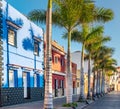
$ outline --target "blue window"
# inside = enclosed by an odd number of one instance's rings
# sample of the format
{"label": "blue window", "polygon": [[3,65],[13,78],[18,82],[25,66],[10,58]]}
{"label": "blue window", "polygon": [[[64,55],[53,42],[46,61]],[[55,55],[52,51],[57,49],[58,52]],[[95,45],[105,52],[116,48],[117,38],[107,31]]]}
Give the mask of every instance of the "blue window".
{"label": "blue window", "polygon": [[17,70],[9,70],[9,87],[18,87],[18,75]]}
{"label": "blue window", "polygon": [[17,40],[16,37],[17,39],[16,35],[16,31],[11,29],[8,29],[8,44],[9,44],[16,47],[17,45]]}

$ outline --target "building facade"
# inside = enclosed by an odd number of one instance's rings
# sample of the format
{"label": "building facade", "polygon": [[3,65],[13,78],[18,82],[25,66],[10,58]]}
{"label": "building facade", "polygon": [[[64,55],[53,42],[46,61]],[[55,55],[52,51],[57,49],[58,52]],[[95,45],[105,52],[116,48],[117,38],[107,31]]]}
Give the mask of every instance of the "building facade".
{"label": "building facade", "polygon": [[72,62],[72,75],[73,87],[73,94],[77,94],[77,64]]}
{"label": "building facade", "polygon": [[[76,80],[77,84],[77,94],[80,94],[80,78],[81,64],[81,51],[76,51],[72,53],[71,52],[72,62],[73,62],[77,64],[77,82]],[[88,91],[88,62],[86,59],[84,62],[84,91],[86,95]],[[93,74],[92,73],[90,79],[91,77],[91,83],[90,84],[92,89],[93,80],[92,82],[93,78]]]}
{"label": "building facade", "polygon": [[117,67],[116,70],[116,72],[114,72],[114,75],[110,77],[110,80],[109,87],[106,88],[109,88],[111,90],[120,91],[120,67]]}
{"label": "building facade", "polygon": [[65,52],[63,47],[59,45],[56,41],[52,41],[52,80],[53,94],[54,97],[58,97],[65,96],[66,84],[65,79],[66,75],[65,70]]}
{"label": "building facade", "polygon": [[[64,50],[64,47],[60,46],[56,41],[52,41],[52,81],[53,93],[53,97],[59,97],[66,96],[66,72],[67,66],[66,61],[67,63],[65,56],[66,58],[66,54]],[[77,94],[76,86],[77,82],[76,84],[77,79],[76,81],[77,74],[76,76],[77,68],[77,64],[76,64],[72,62],[71,61],[72,73],[72,79],[73,87],[72,85],[73,89],[73,94]]]}
{"label": "building facade", "polygon": [[4,1],[0,1],[0,7],[1,5],[0,12],[0,106],[10,105],[28,102],[39,100],[42,100],[44,96],[44,84],[43,65],[44,59],[43,52],[43,30],[30,21],[23,15],[11,6],[6,2]]}
{"label": "building facade", "polygon": [[[72,62],[73,62],[77,64],[77,94],[80,94],[80,77],[81,65],[80,67],[81,61],[81,52],[80,51],[76,51],[72,53],[71,52]],[[84,72],[87,72],[88,66],[88,65],[85,61],[85,65],[84,69],[85,67]],[[87,82],[87,78],[85,76],[84,81],[86,83]],[[86,88],[87,88],[87,84],[85,84],[85,86],[85,93],[87,89]]]}

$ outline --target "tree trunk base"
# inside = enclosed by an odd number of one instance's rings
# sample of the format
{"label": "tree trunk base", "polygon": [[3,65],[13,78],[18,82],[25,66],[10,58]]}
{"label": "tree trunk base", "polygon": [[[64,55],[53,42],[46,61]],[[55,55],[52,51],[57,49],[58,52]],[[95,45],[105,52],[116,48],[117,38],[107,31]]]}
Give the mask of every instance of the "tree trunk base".
{"label": "tree trunk base", "polygon": [[86,100],[84,96],[80,95],[78,102],[86,102]]}
{"label": "tree trunk base", "polygon": [[92,98],[94,101],[97,99],[97,95],[95,94],[94,95],[93,93]]}
{"label": "tree trunk base", "polygon": [[97,95],[96,93],[97,98],[100,98],[101,96],[99,92]]}
{"label": "tree trunk base", "polygon": [[87,99],[89,100],[93,99],[92,98],[90,94],[87,94]]}

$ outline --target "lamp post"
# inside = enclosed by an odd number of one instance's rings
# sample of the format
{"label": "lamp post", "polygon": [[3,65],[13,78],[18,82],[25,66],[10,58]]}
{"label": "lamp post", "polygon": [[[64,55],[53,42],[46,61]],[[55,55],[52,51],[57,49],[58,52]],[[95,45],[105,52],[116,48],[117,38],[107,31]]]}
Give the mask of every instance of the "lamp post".
{"label": "lamp post", "polygon": [[52,57],[51,42],[52,41],[51,38],[52,40],[51,34],[52,36],[51,32],[52,34],[52,0],[48,0],[48,7],[46,15],[46,62],[45,77],[45,87],[44,102],[44,109],[53,109],[53,102],[52,87],[52,68],[51,70],[52,64]]}

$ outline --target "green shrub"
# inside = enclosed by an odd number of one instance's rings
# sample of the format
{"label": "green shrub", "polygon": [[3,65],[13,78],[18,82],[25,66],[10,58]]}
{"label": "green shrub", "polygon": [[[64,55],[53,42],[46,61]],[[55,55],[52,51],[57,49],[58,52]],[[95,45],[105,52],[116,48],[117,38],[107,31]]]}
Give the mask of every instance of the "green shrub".
{"label": "green shrub", "polygon": [[76,102],[71,103],[63,104],[63,107],[77,107],[78,106]]}

